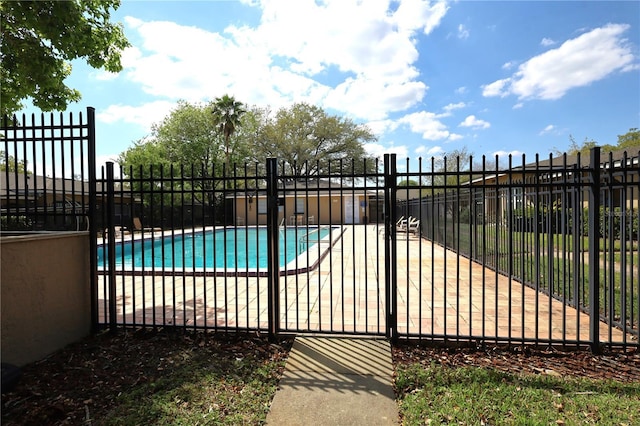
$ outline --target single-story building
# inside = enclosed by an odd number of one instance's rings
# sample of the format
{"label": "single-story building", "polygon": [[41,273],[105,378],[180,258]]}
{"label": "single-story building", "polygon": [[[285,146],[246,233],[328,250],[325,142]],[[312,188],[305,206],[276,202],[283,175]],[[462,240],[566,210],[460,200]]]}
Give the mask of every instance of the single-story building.
{"label": "single-story building", "polygon": [[[2,216],[8,217],[29,219],[32,223],[34,229],[74,229],[79,230],[88,228],[89,182],[66,178],[56,178],[13,172],[0,172],[0,211]],[[131,194],[126,191],[116,190],[114,194],[116,215],[115,222],[119,225],[123,225],[132,219],[135,201]],[[99,207],[104,202],[101,189],[98,188],[96,202]]]}
{"label": "single-story building", "polygon": [[[340,186],[327,180],[311,179],[304,179],[288,182],[279,190],[279,213],[278,222],[289,225],[326,224],[364,224],[383,220],[383,196],[375,189],[360,188]],[[267,201],[266,190],[258,189],[231,194],[226,197],[233,200],[235,220],[235,225],[261,225],[267,223]]]}

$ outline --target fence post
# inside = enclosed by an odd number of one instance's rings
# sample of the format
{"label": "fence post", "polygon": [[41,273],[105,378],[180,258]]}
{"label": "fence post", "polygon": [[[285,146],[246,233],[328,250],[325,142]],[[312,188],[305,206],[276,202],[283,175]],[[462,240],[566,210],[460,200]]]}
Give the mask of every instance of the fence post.
{"label": "fence post", "polygon": [[267,158],[266,170],[267,176],[267,241],[268,247],[267,251],[268,257],[268,332],[270,340],[275,340],[278,335],[280,314],[279,297],[280,292],[279,287],[279,235],[278,212],[278,187],[277,158]]}
{"label": "fence post", "polygon": [[600,338],[599,334],[600,318],[600,259],[599,255],[600,231],[600,147],[595,147],[590,150],[590,170],[591,180],[589,188],[588,228],[589,226],[588,239],[589,251],[588,255],[589,263],[589,303],[590,325],[590,335],[591,349],[594,354],[600,352]]}
{"label": "fence post", "polygon": [[386,320],[386,337],[393,341],[397,341],[397,301],[396,297],[397,291],[397,243],[395,235],[396,211],[396,179],[396,154],[384,154],[385,198],[385,266]]}
{"label": "fence post", "polygon": [[106,162],[106,171],[107,177],[106,188],[107,192],[106,215],[106,224],[108,248],[109,306],[109,326],[111,332],[116,332],[117,328],[116,311],[116,282],[115,269],[116,265],[115,258],[115,228],[114,219],[115,215],[114,186],[114,162]]}
{"label": "fence post", "polygon": [[88,217],[88,226],[90,241],[89,251],[91,276],[90,275],[91,295],[91,329],[92,333],[97,333],[99,325],[98,318],[98,301],[97,278],[97,232],[96,219],[97,193],[96,172],[95,127],[95,109],[92,107],[87,107],[87,127],[88,131],[87,135],[88,175],[89,188],[88,201],[88,208],[86,213]]}

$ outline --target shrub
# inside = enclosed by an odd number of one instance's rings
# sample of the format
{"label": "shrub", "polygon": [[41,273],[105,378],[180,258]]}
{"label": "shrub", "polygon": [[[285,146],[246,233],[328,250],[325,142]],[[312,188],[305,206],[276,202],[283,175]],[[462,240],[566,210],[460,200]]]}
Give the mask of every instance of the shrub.
{"label": "shrub", "polygon": [[19,216],[0,216],[0,228],[4,231],[23,231],[32,229],[33,224],[31,219],[23,215]]}

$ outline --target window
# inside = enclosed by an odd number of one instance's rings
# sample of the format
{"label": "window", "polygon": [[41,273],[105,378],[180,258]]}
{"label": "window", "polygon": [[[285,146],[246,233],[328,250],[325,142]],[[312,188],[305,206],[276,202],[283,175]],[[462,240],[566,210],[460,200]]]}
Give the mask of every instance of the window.
{"label": "window", "polygon": [[306,198],[296,198],[295,209],[295,214],[304,214],[305,212],[305,204]]}
{"label": "window", "polygon": [[267,214],[267,199],[265,198],[259,198],[257,202],[258,210],[258,214]]}
{"label": "window", "polygon": [[514,187],[512,190],[512,205],[514,209],[520,209],[524,208],[524,192],[522,187]]}

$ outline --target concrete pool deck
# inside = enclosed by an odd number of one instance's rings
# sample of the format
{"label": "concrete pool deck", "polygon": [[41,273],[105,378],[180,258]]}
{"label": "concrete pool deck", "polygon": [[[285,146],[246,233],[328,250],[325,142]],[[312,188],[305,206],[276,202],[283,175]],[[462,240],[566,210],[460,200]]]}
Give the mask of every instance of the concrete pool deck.
{"label": "concrete pool deck", "polygon": [[[399,238],[397,245],[398,308],[397,317],[398,331],[403,334],[427,334],[440,338],[459,335],[480,336],[492,339],[589,340],[589,317],[558,301],[428,241],[409,236]],[[347,225],[341,240],[336,243],[316,269],[305,273],[280,277],[281,327],[286,332],[365,334],[383,336],[385,332],[384,255],[383,236],[375,225]],[[267,277],[132,276],[119,274],[115,279],[118,323],[174,326],[266,329],[268,325]],[[101,321],[108,322],[106,318],[108,292],[104,290],[105,276],[98,276],[99,312]],[[621,331],[601,323],[600,328],[601,341],[622,342],[624,337]]]}

